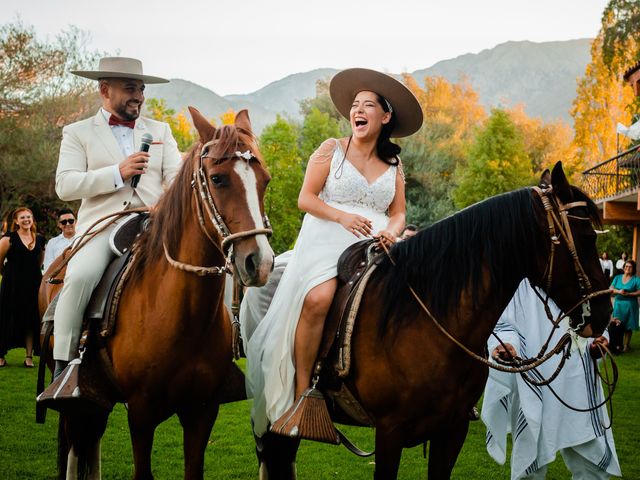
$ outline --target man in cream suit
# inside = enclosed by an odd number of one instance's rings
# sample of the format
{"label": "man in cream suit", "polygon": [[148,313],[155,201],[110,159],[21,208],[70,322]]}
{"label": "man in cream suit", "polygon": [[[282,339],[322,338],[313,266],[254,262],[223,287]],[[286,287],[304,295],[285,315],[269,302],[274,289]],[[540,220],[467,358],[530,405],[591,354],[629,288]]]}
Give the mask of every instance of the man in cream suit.
{"label": "man in cream suit", "polygon": [[[122,57],[107,57],[100,60],[98,71],[74,71],[73,74],[98,81],[102,107],[95,116],[64,127],[56,176],[56,192],[63,201],[82,200],[78,215],[77,235],[81,235],[96,221],[104,216],[121,210],[154,205],[179,169],[181,158],[168,124],[140,117],[144,96],[145,83],[165,83],[169,80],[143,74],[140,60]],[[83,314],[92,293],[113,256],[107,241],[113,226],[96,236],[72,258],[68,265],[64,285],[59,298],[54,317],[54,355],[57,375],[76,356]],[[153,141],[148,153],[139,151],[143,134],[151,134]],[[131,180],[136,175],[141,175],[138,185],[132,189]]]}

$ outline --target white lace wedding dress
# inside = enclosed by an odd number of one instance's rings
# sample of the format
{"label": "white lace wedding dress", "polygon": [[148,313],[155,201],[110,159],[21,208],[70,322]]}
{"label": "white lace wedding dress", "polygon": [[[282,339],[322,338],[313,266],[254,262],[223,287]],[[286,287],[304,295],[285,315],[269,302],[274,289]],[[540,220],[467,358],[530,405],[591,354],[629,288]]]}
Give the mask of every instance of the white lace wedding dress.
{"label": "white lace wedding dress", "polygon": [[[256,435],[261,436],[266,432],[268,425],[276,420],[292,405],[294,397],[295,373],[293,354],[295,334],[304,299],[312,288],[332,278],[337,276],[337,260],[344,250],[359,239],[338,223],[320,219],[306,213],[293,251],[285,253],[276,260],[276,264],[287,264],[264,318],[254,318],[263,314],[267,304],[262,294],[262,313],[260,306],[249,304],[261,296],[259,292],[248,292],[241,308],[242,333],[246,343],[247,366],[247,391],[254,399],[252,416]],[[336,140],[328,177],[320,194],[321,199],[337,209],[361,215],[372,221],[374,233],[386,228],[388,223],[387,210],[394,197],[397,167],[391,166],[371,184],[345,157],[340,142]]]}

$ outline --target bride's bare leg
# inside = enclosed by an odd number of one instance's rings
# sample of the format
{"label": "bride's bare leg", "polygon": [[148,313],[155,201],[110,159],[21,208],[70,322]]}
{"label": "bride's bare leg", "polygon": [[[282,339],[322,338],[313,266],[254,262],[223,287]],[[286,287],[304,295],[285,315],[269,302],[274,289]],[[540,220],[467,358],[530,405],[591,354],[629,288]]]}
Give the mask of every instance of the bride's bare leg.
{"label": "bride's bare leg", "polygon": [[294,356],[296,372],[295,398],[298,399],[303,392],[310,386],[310,380],[313,366],[317,356],[321,340],[325,319],[337,286],[337,279],[331,279],[313,288],[306,296],[303,305],[295,336]]}

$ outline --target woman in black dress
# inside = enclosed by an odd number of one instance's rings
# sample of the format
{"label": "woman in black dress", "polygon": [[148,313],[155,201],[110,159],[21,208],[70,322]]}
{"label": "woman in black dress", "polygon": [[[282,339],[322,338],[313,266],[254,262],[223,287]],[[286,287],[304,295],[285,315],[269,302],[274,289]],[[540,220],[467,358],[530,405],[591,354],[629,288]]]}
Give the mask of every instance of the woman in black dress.
{"label": "woman in black dress", "polygon": [[13,214],[10,227],[12,231],[5,234],[0,240],[0,269],[2,273],[2,282],[0,286],[0,367],[6,366],[5,354],[12,348],[25,347],[26,355],[24,362],[24,367],[33,367],[32,354],[39,354],[39,329],[38,290],[42,275],[41,268],[43,262],[45,239],[36,233],[36,226],[31,210],[25,207],[19,207]]}

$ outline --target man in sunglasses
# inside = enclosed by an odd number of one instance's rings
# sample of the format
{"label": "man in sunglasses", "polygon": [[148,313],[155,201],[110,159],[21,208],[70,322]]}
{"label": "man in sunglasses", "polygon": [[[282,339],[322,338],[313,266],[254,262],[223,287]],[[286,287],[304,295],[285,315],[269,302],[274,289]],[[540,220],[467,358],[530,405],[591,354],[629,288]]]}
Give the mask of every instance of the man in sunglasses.
{"label": "man in sunglasses", "polygon": [[66,208],[58,211],[57,215],[58,219],[57,227],[61,230],[61,234],[51,239],[46,245],[44,261],[44,271],[46,271],[54,260],[69,246],[75,236],[75,216],[72,210]]}

